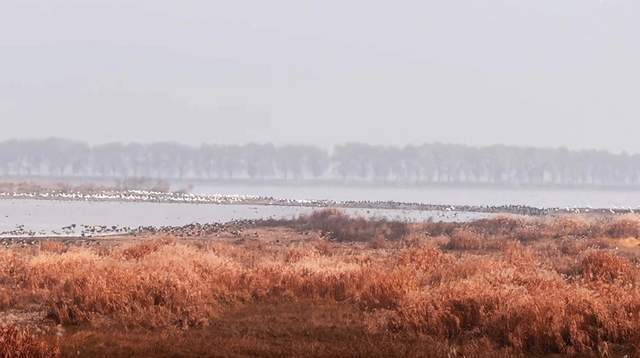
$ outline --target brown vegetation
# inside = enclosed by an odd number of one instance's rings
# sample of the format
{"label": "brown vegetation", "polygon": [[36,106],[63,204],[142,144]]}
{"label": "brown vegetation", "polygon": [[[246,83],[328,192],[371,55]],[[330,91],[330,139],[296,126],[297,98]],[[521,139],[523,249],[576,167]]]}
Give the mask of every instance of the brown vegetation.
{"label": "brown vegetation", "polygon": [[316,230],[325,233],[329,239],[340,241],[364,242],[382,238],[386,240],[398,241],[406,237],[409,232],[409,225],[401,222],[388,221],[383,219],[375,220],[358,217],[350,217],[340,210],[336,209],[323,209],[301,217],[286,224],[291,224],[299,230]]}
{"label": "brown vegetation", "polygon": [[57,348],[51,347],[48,344],[37,339],[27,330],[12,326],[0,326],[0,357],[7,358],[51,358],[59,356],[60,352]]}
{"label": "brown vegetation", "polygon": [[[254,228],[209,239],[158,237],[107,242],[101,247],[60,247],[46,241],[41,249],[13,247],[0,250],[0,320],[3,312],[41,310],[48,318],[37,324],[41,341],[59,346],[62,355],[215,356],[492,356],[574,354],[610,356],[640,353],[639,241],[634,238],[637,217],[609,218],[568,217],[535,219],[511,217],[456,224],[406,224],[350,219],[335,211],[327,211],[289,222]],[[20,346],[44,347],[15,327],[3,330],[4,339],[6,356],[19,356]],[[331,240],[323,239],[319,232],[330,233]]]}

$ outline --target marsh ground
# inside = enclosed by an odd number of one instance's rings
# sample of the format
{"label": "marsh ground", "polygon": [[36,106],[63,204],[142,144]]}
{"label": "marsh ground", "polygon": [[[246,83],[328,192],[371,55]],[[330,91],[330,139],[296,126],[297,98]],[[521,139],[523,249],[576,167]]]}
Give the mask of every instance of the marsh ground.
{"label": "marsh ground", "polygon": [[177,230],[88,241],[41,241],[36,245],[13,245],[0,249],[0,321],[5,326],[0,333],[0,356],[14,357],[41,356],[236,356],[314,356],[318,357],[341,356],[544,356],[562,354],[596,356],[636,355],[640,346],[640,267],[640,219],[634,216],[614,217],[567,216],[551,218],[504,217],[465,223],[407,224],[349,218],[331,209],[298,220],[268,221],[237,227],[229,226],[214,233]]}

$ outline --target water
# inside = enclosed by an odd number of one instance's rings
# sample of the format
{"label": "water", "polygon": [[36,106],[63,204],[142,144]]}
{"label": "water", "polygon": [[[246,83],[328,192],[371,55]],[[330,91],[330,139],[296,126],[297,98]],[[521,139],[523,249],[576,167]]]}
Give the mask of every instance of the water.
{"label": "water", "polygon": [[[178,226],[193,223],[224,222],[245,219],[288,218],[312,212],[312,208],[284,206],[234,205],[134,202],[60,201],[52,200],[8,199],[0,201],[0,236],[31,235],[49,236],[54,235],[80,235],[84,229],[80,225],[97,225],[121,228],[145,226]],[[217,194],[238,195],[249,195],[301,200],[374,201],[416,202],[429,204],[494,206],[505,205],[523,205],[544,208],[590,207],[595,208],[640,208],[640,191],[553,190],[541,189],[442,188],[405,188],[255,185],[203,185],[194,187],[193,193],[207,195]],[[430,219],[437,221],[467,221],[491,216],[487,214],[448,211],[430,211],[363,209],[344,209],[349,215],[408,221],[422,221]],[[76,224],[65,231],[61,228]]]}
{"label": "water", "polygon": [[640,208],[640,191],[612,191],[555,189],[510,189],[476,188],[428,187],[409,187],[399,188],[379,187],[313,186],[241,185],[196,185],[192,192],[196,194],[234,194],[262,196],[302,200],[309,199],[324,200],[383,201],[416,202],[429,204],[494,206],[507,205],[522,205],[541,208],[589,207],[596,208]]}
{"label": "water", "polygon": [[[99,225],[136,228],[140,226],[178,226],[194,223],[226,222],[241,219],[292,218],[301,214],[308,214],[315,209],[300,207],[273,206],[184,204],[132,202],[105,202],[37,200],[21,199],[19,200],[0,200],[0,236],[73,236],[82,234],[81,225]],[[438,221],[465,221],[488,217],[490,214],[454,212],[365,209],[344,209],[350,215],[374,218],[383,218],[407,221],[422,221],[430,219]],[[63,228],[74,224],[76,228],[63,230]],[[15,230],[21,225],[21,230]]]}

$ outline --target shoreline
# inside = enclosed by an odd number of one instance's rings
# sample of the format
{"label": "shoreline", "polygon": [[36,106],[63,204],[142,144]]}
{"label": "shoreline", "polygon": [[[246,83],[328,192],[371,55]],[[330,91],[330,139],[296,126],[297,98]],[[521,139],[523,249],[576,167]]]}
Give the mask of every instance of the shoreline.
{"label": "shoreline", "polygon": [[290,207],[319,208],[366,209],[458,212],[526,215],[531,216],[542,216],[558,214],[633,214],[640,209],[626,208],[554,207],[542,208],[524,205],[464,205],[432,204],[416,202],[382,201],[350,201],[289,199],[246,195],[204,195],[136,190],[121,191],[110,190],[94,192],[66,191],[16,192],[0,192],[0,200],[29,200],[62,201],[107,202],[140,203],[174,204],[225,205],[285,206]]}

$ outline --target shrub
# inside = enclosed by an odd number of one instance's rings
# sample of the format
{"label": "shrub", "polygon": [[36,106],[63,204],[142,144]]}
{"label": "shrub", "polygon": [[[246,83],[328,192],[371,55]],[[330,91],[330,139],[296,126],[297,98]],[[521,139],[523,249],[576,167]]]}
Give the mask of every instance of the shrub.
{"label": "shrub", "polygon": [[504,237],[485,236],[465,228],[461,228],[455,230],[450,237],[449,241],[443,246],[444,249],[449,250],[457,250],[461,251],[472,250],[500,250],[509,239]]}
{"label": "shrub", "polygon": [[295,224],[299,230],[318,230],[328,234],[330,239],[340,241],[369,242],[377,238],[381,238],[386,240],[397,241],[404,239],[410,231],[410,225],[404,222],[388,221],[383,219],[377,220],[368,220],[364,218],[354,218],[350,217],[340,210],[334,209],[324,209],[326,210],[315,211],[309,215],[298,218],[295,222]]}
{"label": "shrub", "polygon": [[45,252],[62,253],[66,251],[66,247],[63,242],[47,240],[45,241],[40,242],[40,249]]}
{"label": "shrub", "polygon": [[450,250],[478,250],[484,248],[483,238],[480,237],[477,233],[464,229],[458,229],[453,232],[450,238],[449,242],[444,246],[445,249]]}
{"label": "shrub", "polygon": [[550,235],[553,237],[559,238],[571,236],[578,237],[588,237],[593,236],[595,227],[594,227],[584,218],[576,216],[561,216],[553,219],[547,231],[550,231]]}
{"label": "shrub", "polygon": [[234,279],[229,277],[235,266],[227,263],[215,254],[199,251],[183,245],[169,245],[157,243],[158,247],[151,254],[143,250],[144,255],[138,256],[136,260],[128,260],[129,256],[98,256],[85,251],[72,252],[57,256],[42,257],[32,262],[30,272],[32,286],[47,287],[49,292],[46,298],[50,317],[63,324],[76,324],[90,321],[107,316],[127,326],[163,327],[168,326],[195,326],[204,325],[219,312],[220,304],[219,297],[230,291]]}
{"label": "shrub", "polygon": [[638,273],[637,270],[628,260],[610,252],[597,250],[588,252],[581,260],[578,270],[583,277],[589,280],[595,280],[609,282],[620,281],[624,283],[635,282]]}
{"label": "shrub", "polygon": [[604,231],[607,236],[613,238],[626,238],[631,237],[636,238],[640,237],[640,220],[635,216],[624,216],[605,224]]}
{"label": "shrub", "polygon": [[124,260],[138,260],[148,255],[157,251],[165,244],[169,242],[156,239],[154,240],[148,240],[137,243],[126,245],[113,253],[117,256],[121,256]]}
{"label": "shrub", "polygon": [[39,340],[27,330],[19,328],[15,326],[0,326],[0,357],[7,358],[51,358],[60,356],[60,350],[56,347],[52,347],[48,344]]}
{"label": "shrub", "polygon": [[421,225],[422,230],[429,236],[435,237],[440,236],[448,236],[452,234],[456,230],[461,227],[461,223],[449,222],[441,222],[443,221],[436,222],[430,221],[427,222]]}
{"label": "shrub", "polygon": [[517,229],[523,226],[525,222],[524,219],[517,218],[509,216],[501,216],[494,218],[477,220],[468,224],[468,226],[476,232],[487,235],[499,235],[512,234]]}

